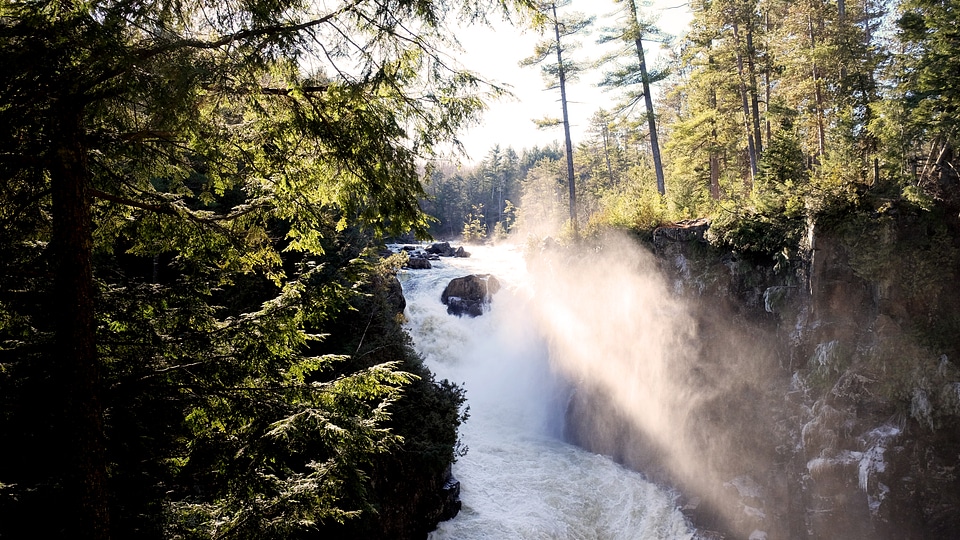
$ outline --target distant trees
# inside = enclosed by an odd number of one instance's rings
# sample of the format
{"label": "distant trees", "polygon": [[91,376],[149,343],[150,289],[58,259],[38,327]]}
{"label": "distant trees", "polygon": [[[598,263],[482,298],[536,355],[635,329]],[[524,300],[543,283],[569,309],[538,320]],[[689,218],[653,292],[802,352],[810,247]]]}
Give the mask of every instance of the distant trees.
{"label": "distant trees", "polygon": [[[459,170],[451,169],[438,169],[424,186],[426,196],[422,203],[424,210],[438,220],[430,225],[430,232],[434,237],[448,238],[462,235],[465,225],[472,224],[470,231],[482,229],[492,233],[498,230],[509,231],[514,222],[516,205],[521,199],[523,191],[523,181],[530,170],[543,160],[558,160],[564,155],[558,145],[525,149],[519,154],[512,148],[502,149],[495,145],[477,165]],[[473,207],[482,204],[483,212],[476,212]]]}

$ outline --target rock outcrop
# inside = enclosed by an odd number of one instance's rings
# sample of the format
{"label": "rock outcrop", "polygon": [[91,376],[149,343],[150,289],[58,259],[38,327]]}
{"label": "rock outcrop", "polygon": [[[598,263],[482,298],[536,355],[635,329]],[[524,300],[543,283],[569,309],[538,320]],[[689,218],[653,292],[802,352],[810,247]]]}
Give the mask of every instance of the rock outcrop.
{"label": "rock outcrop", "polygon": [[441,302],[447,306],[447,313],[458,316],[467,315],[473,317],[482,315],[485,307],[490,302],[492,295],[499,291],[500,284],[496,277],[489,274],[463,276],[451,280],[441,295]]}
{"label": "rock outcrop", "polygon": [[684,426],[675,428],[687,451],[708,465],[711,474],[693,478],[671,467],[662,447],[634,428],[601,388],[578,388],[568,407],[567,432],[574,443],[607,455],[681,491],[692,520],[715,538],[843,538],[847,540],[905,540],[960,538],[960,485],[955,469],[960,451],[960,296],[960,224],[906,207],[895,212],[857,214],[860,222],[811,226],[796,260],[763,263],[709,245],[708,223],[698,220],[656,230],[652,243],[662,271],[694,315],[699,349],[671,366],[669,376],[697,383]]}
{"label": "rock outcrop", "polygon": [[434,243],[423,250],[428,254],[444,257],[457,257],[462,258],[469,257],[470,253],[465,251],[462,246],[455,248],[451,246],[449,242],[442,242],[438,243]]}
{"label": "rock outcrop", "polygon": [[452,470],[449,466],[444,477],[446,477],[442,488],[442,497],[443,501],[442,508],[442,512],[439,517],[438,521],[445,521],[454,518],[460,511],[462,507],[462,503],[460,499],[461,487],[461,482],[452,474]]}

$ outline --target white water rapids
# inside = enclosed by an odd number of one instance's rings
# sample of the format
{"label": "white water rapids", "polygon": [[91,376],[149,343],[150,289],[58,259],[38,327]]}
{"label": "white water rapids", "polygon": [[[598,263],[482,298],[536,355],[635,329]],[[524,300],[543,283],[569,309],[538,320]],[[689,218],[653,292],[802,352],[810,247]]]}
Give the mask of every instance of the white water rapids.
{"label": "white water rapids", "polygon": [[[472,258],[435,260],[433,269],[403,271],[400,277],[407,303],[407,326],[417,349],[437,376],[465,386],[470,418],[461,428],[462,441],[470,450],[454,464],[453,473],[461,482],[463,507],[458,517],[443,523],[428,537],[432,540],[451,539],[612,539],[691,539],[694,532],[676,506],[674,495],[604,457],[583,450],[562,441],[563,413],[570,388],[553,368],[532,308],[535,292],[519,251],[510,247],[472,247]],[[454,277],[489,273],[497,276],[502,286],[485,315],[475,318],[450,316],[439,300],[444,287]]]}

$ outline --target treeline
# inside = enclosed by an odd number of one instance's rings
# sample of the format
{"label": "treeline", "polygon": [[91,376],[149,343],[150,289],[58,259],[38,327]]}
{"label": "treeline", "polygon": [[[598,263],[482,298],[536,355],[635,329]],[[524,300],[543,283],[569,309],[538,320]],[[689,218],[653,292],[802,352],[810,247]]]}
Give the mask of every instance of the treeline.
{"label": "treeline", "polygon": [[[648,14],[634,10],[633,2],[621,2],[616,39],[628,45],[604,60],[605,82],[617,88],[609,103],[595,113],[585,134],[575,144],[573,177],[569,179],[563,167],[547,164],[557,157],[544,155],[540,166],[527,168],[511,201],[519,206],[518,221],[540,222],[550,196],[566,204],[565,186],[575,183],[578,227],[588,233],[608,226],[647,229],[664,222],[696,217],[716,217],[718,226],[768,228],[775,235],[795,236],[804,217],[860,201],[865,193],[928,207],[932,204],[958,205],[957,132],[959,44],[956,38],[957,11],[955,3],[804,0],[800,2],[703,0],[691,3],[693,17],[689,33],[671,46],[656,67],[639,66],[634,41],[648,48],[665,39]],[[661,146],[666,193],[659,195],[654,145]],[[659,99],[644,106],[644,85],[652,85]],[[450,214],[438,214],[446,232],[460,229],[465,222],[446,224]],[[545,185],[558,184],[561,189],[544,191]]]}
{"label": "treeline", "polygon": [[542,148],[525,149],[519,154],[512,148],[501,149],[499,145],[493,147],[478,165],[461,170],[454,167],[443,167],[433,172],[424,186],[427,197],[420,202],[425,212],[436,219],[430,225],[430,233],[437,238],[464,237],[468,240],[482,240],[489,237],[503,237],[509,232],[516,220],[516,209],[523,191],[522,182],[541,160],[556,161],[564,155],[557,144]]}

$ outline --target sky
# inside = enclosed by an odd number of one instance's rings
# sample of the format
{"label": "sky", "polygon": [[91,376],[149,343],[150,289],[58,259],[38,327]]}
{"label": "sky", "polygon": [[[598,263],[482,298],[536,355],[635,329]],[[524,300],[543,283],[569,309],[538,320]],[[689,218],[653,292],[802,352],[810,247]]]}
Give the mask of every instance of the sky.
{"label": "sky", "polygon": [[[514,28],[506,24],[498,24],[495,28],[473,27],[457,31],[464,50],[460,60],[464,67],[478,73],[486,79],[506,86],[515,96],[491,104],[480,124],[462,132],[461,139],[468,154],[467,163],[480,161],[493,145],[499,144],[503,148],[511,146],[516,150],[563,140],[562,126],[541,130],[534,125],[533,120],[546,117],[560,118],[562,114],[558,90],[547,90],[539,66],[519,67],[519,61],[532,55],[536,43],[544,38],[537,33]],[[594,112],[602,107],[610,110],[617,98],[615,90],[603,90],[595,87],[602,75],[600,69],[581,74],[580,81],[567,87],[572,136],[575,145]],[[598,17],[591,33],[580,39],[582,48],[574,53],[574,59],[583,62],[594,60],[604,52],[595,43],[604,25],[603,19],[620,7],[611,0],[574,0],[567,9]],[[678,38],[685,32],[690,20],[690,12],[683,0],[653,0],[640,11],[657,18],[658,27]],[[646,50],[648,65],[656,66],[661,47],[655,43],[647,43]]]}

